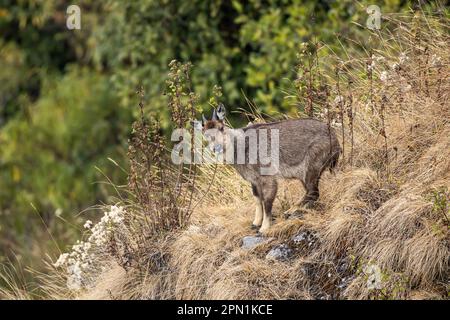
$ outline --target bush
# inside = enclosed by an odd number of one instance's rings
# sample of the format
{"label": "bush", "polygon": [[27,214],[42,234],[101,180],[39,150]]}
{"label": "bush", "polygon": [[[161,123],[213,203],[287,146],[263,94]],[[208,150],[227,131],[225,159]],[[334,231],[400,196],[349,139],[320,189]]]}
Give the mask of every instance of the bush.
{"label": "bush", "polygon": [[[130,112],[119,107],[117,99],[110,89],[109,82],[105,77],[86,71],[71,70],[64,76],[52,76],[44,83],[42,97],[37,103],[27,106],[4,126],[0,132],[0,211],[2,222],[0,249],[9,255],[13,251],[19,255],[42,257],[36,248],[44,249],[43,242],[50,245],[52,239],[56,239],[59,245],[79,233],[76,225],[79,219],[74,215],[88,206],[108,199],[111,189],[98,181],[106,180],[104,174],[117,183],[123,182],[126,175],[107,159],[111,158],[123,165],[126,139],[129,132]],[[63,228],[57,223],[58,217],[70,222]],[[31,239],[42,239],[42,243],[37,243]],[[51,251],[55,250],[55,244],[51,244]],[[101,173],[96,167],[101,168]]]}

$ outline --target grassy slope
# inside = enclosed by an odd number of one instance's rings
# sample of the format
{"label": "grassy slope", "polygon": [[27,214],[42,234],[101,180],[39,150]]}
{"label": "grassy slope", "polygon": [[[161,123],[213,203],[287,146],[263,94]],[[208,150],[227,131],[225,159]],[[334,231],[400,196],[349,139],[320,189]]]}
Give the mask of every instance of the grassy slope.
{"label": "grassy slope", "polygon": [[[145,250],[137,251],[136,263],[124,268],[121,260],[107,255],[103,247],[97,252],[98,261],[107,268],[99,274],[92,275],[92,287],[75,293],[64,288],[64,274],[54,273],[47,282],[47,293],[54,298],[90,298],[115,299],[119,298],[156,299],[176,298],[183,299],[254,299],[379,298],[440,298],[448,296],[450,239],[448,221],[450,178],[450,108],[448,102],[449,51],[447,29],[438,31],[442,26],[425,19],[419,27],[412,25],[398,29],[395,35],[380,42],[378,54],[385,58],[375,66],[372,90],[365,74],[366,59],[352,58],[347,71],[354,83],[342,94],[347,98],[352,94],[354,115],[354,140],[353,165],[349,164],[350,138],[347,119],[345,141],[346,151],[335,174],[326,172],[322,177],[320,202],[315,209],[300,209],[292,215],[282,214],[304,194],[302,188],[294,182],[284,183],[280,189],[274,210],[276,221],[268,236],[274,239],[251,250],[241,249],[242,238],[253,233],[250,229],[254,208],[249,188],[232,170],[219,171],[211,188],[206,187],[210,178],[199,182],[202,193],[208,190],[208,195],[194,212],[189,226],[183,230],[154,237],[145,242]],[[269,261],[264,258],[270,248],[284,242],[294,249],[294,256],[287,261]],[[368,290],[366,268],[369,264],[378,266],[382,273],[382,289]],[[147,230],[141,226],[127,230],[121,241],[132,247]],[[293,243],[292,236],[308,230],[309,242]],[[399,63],[400,52],[405,52],[409,58],[401,63],[400,69],[392,68],[392,63]],[[380,81],[380,74],[387,69],[389,81]],[[375,98],[373,108],[366,104],[371,94]],[[386,145],[382,135],[383,120],[387,138]],[[388,163],[384,155],[388,150]]]}
{"label": "grassy slope", "polygon": [[[101,277],[96,287],[80,297],[85,298],[158,298],[203,299],[297,299],[327,297],[369,298],[370,292],[367,288],[365,275],[348,267],[356,264],[349,256],[360,257],[361,264],[371,260],[380,266],[385,276],[384,285],[387,291],[380,297],[406,298],[423,297],[442,297],[445,293],[445,283],[448,279],[449,238],[448,231],[439,222],[441,217],[432,211],[432,203],[424,198],[426,191],[439,186],[449,186],[450,176],[450,157],[449,126],[440,130],[429,146],[422,147],[414,170],[398,177],[398,185],[387,185],[377,177],[375,172],[367,168],[340,171],[337,175],[326,174],[321,181],[323,209],[306,211],[301,218],[284,219],[278,216],[270,235],[276,239],[249,251],[240,248],[242,237],[253,233],[249,227],[253,218],[254,204],[250,199],[227,206],[205,207],[195,213],[192,224],[187,230],[176,236],[176,241],[161,245],[160,251],[170,255],[166,265],[155,273],[126,272],[117,265]],[[267,252],[277,243],[288,243],[296,250],[295,257],[287,262],[272,262],[264,258]],[[291,240],[292,236],[307,229],[316,235],[317,241],[310,248],[306,245],[294,246]],[[295,185],[286,190],[294,196],[302,194]],[[280,213],[280,200],[274,211]],[[397,122],[396,127],[402,135],[401,127]]]}
{"label": "grassy slope", "polygon": [[[253,233],[249,227],[253,218],[254,204],[247,190],[241,192],[242,180],[232,173],[219,183],[222,188],[233,191],[220,204],[208,200],[193,215],[190,227],[155,244],[151,250],[159,253],[161,264],[149,271],[125,270],[116,264],[99,278],[96,286],[78,297],[87,298],[275,299],[344,298],[366,299],[371,298],[442,298],[448,295],[450,240],[447,221],[450,183],[450,110],[448,102],[448,67],[449,51],[446,33],[439,33],[433,26],[420,37],[413,25],[391,38],[382,42],[385,61],[375,65],[373,94],[378,96],[374,112],[366,104],[370,90],[368,81],[355,76],[354,86],[346,94],[352,94],[355,113],[353,167],[348,164],[349,137],[346,133],[347,152],[336,174],[327,173],[322,177],[320,203],[315,209],[298,211],[287,219],[282,213],[302,196],[303,190],[295,183],[285,183],[279,193],[275,207],[276,223],[268,236],[274,239],[249,251],[241,248],[242,237]],[[284,262],[274,262],[265,259],[266,253],[278,243],[286,243],[294,249],[294,258]],[[368,265],[377,265],[382,271],[382,290],[369,290],[367,286],[368,275],[365,271]],[[294,244],[291,237],[303,231],[310,231],[312,243]],[[399,46],[409,55],[407,61],[403,61],[399,70],[392,70],[392,64],[399,62]],[[381,134],[383,115],[385,120],[387,146]],[[388,70],[388,81],[379,81],[382,70]],[[388,150],[389,163],[386,167],[384,150]],[[444,206],[439,205],[438,196],[443,200]],[[388,97],[383,104],[383,95]]]}

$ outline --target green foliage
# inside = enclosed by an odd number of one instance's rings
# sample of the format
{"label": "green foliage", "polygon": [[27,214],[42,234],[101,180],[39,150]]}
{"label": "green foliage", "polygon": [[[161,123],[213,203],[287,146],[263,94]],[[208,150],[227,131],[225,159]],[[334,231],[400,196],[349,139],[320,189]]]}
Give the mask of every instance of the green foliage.
{"label": "green foliage", "polygon": [[100,1],[90,0],[81,0],[77,2],[82,11],[82,30],[74,32],[68,30],[66,26],[66,9],[72,2],[65,0],[50,0],[28,1],[3,0],[0,5],[0,66],[0,80],[2,84],[0,90],[0,125],[7,120],[29,100],[34,101],[39,98],[41,87],[48,72],[64,72],[67,65],[75,62],[80,65],[88,65],[92,59],[92,52],[95,45],[95,40],[92,35],[103,14],[103,6]]}
{"label": "green foliage", "polygon": [[377,266],[376,262],[362,258],[358,258],[351,254],[349,256],[352,268],[355,273],[355,275],[361,279],[363,285],[367,288],[368,294],[368,299],[373,300],[394,300],[405,299],[408,286],[408,279],[404,274],[387,270],[384,270]]}
{"label": "green foliage", "polygon": [[[145,0],[137,2],[126,2],[118,0],[108,0],[108,12],[104,26],[97,34],[98,47],[95,56],[98,64],[113,72],[114,82],[124,105],[133,105],[130,99],[138,85],[144,85],[150,108],[163,114],[163,127],[168,127],[168,113],[164,106],[164,99],[161,95],[167,66],[172,59],[194,63],[192,81],[204,109],[210,111],[207,103],[208,89],[217,84],[223,88],[223,101],[234,110],[245,106],[242,92],[255,101],[262,112],[273,114],[280,112],[295,112],[296,106],[283,99],[283,87],[289,86],[296,76],[297,53],[302,43],[314,40],[327,44],[318,54],[323,56],[342,49],[341,44],[350,38],[355,42],[366,42],[369,34],[365,28],[365,22],[367,18],[366,5],[373,4],[373,0],[356,3],[350,0],[338,1],[273,0],[267,1],[254,0],[248,1],[205,1],[199,0],[186,2],[159,0]],[[383,12],[396,12],[408,3],[404,1],[378,1]]]}
{"label": "green foliage", "polygon": [[55,238],[60,238],[57,229],[58,216],[72,223],[77,223],[75,215],[86,207],[107,199],[112,190],[96,182],[107,180],[96,168],[100,168],[112,181],[119,182],[124,181],[124,174],[108,160],[108,156],[120,163],[124,160],[125,143],[131,119],[129,112],[118,107],[117,100],[110,90],[108,79],[85,70],[74,69],[63,76],[49,76],[43,85],[41,97],[37,103],[30,106],[5,125],[0,132],[0,210],[2,225],[0,240],[17,242],[17,247],[23,250],[29,249],[30,245],[25,242],[31,236],[42,233],[44,223]]}

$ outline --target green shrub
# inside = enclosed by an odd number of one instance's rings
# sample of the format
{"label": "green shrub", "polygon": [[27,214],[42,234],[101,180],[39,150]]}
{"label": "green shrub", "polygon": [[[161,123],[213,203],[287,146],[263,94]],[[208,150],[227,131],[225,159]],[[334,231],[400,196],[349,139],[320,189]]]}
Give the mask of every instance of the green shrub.
{"label": "green shrub", "polygon": [[[47,78],[43,87],[42,96],[36,104],[26,106],[0,130],[0,212],[2,223],[0,234],[0,250],[5,252],[4,258],[13,252],[19,254],[32,250],[41,243],[34,242],[30,239],[51,239],[48,234],[61,243],[78,231],[76,214],[90,205],[105,201],[112,190],[99,182],[107,180],[96,168],[100,168],[113,182],[120,183],[125,181],[125,174],[110,161],[108,157],[123,165],[126,142],[131,121],[130,112],[119,107],[118,102],[110,88],[107,78],[85,70],[81,71],[75,69],[70,71],[64,76],[54,76]],[[56,223],[58,216],[69,223]]]}

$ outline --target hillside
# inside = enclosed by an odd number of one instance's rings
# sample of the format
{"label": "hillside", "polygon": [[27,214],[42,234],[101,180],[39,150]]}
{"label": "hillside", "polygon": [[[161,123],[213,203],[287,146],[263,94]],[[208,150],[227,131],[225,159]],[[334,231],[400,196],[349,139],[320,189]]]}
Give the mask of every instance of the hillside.
{"label": "hillside", "polygon": [[[392,182],[387,182],[377,176],[376,171],[368,167],[342,169],[334,175],[328,173],[323,176],[321,184],[322,195],[319,209],[300,210],[287,217],[283,216],[283,206],[290,205],[303,191],[294,183],[285,186],[285,197],[279,197],[275,208],[276,222],[267,240],[251,249],[242,248],[243,238],[255,233],[249,229],[255,208],[252,199],[232,199],[226,204],[204,206],[194,212],[190,227],[158,243],[148,251],[150,261],[148,270],[126,270],[115,262],[111,262],[111,268],[100,276],[95,286],[82,294],[79,298],[199,299],[318,299],[341,298],[359,299],[376,298],[393,298],[422,299],[447,297],[449,286],[449,243],[448,222],[443,215],[448,213],[450,170],[449,114],[444,112],[443,105],[429,101],[427,105],[427,116],[418,112],[414,117],[410,113],[407,121],[393,116],[387,123],[388,135],[397,148],[397,154],[391,163]],[[293,251],[282,261],[275,261],[265,258],[269,251],[284,243]],[[422,107],[425,102],[412,97],[409,111]],[[369,285],[369,281],[376,281],[375,290]],[[373,148],[374,153],[382,151]],[[363,153],[365,148],[356,151]]]}
{"label": "hillside", "polygon": [[[334,67],[325,75],[330,89],[324,93],[326,100],[321,110],[315,110],[313,115],[336,127],[344,152],[334,173],[326,172],[321,178],[319,203],[312,209],[296,207],[295,202],[301,198],[304,191],[298,182],[290,181],[281,186],[274,208],[275,224],[265,237],[257,236],[250,227],[255,207],[249,186],[229,166],[200,166],[196,177],[188,170],[185,186],[175,204],[166,198],[156,198],[156,190],[162,190],[153,172],[144,180],[140,166],[131,169],[129,191],[140,190],[132,185],[146,186],[150,196],[135,195],[132,201],[120,197],[114,207],[105,206],[103,220],[92,226],[88,223],[84,241],[76,244],[68,254],[59,259],[49,276],[44,277],[43,292],[48,298],[104,299],[446,299],[450,292],[449,272],[450,242],[449,226],[450,176],[450,160],[449,49],[448,26],[433,17],[417,16],[398,20],[388,20],[393,26],[389,33],[373,33],[372,48],[364,55],[344,60],[332,57],[319,63]],[[157,173],[165,172],[168,186],[174,183],[171,174],[161,169]],[[169,95],[169,100],[177,106],[184,106],[182,102]],[[142,124],[134,130],[152,130]],[[133,150],[129,153],[134,161],[138,160]],[[178,90],[178,78],[172,85]]]}

